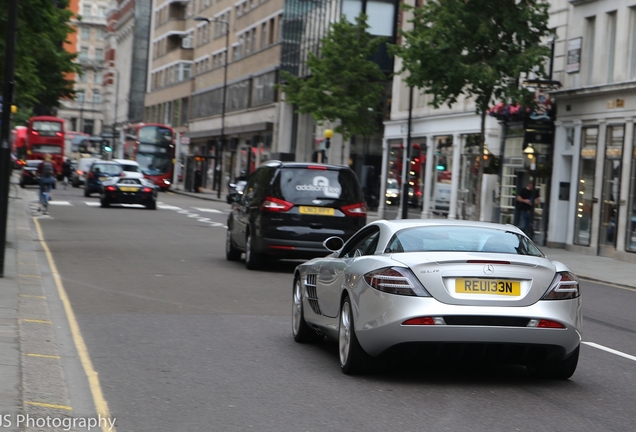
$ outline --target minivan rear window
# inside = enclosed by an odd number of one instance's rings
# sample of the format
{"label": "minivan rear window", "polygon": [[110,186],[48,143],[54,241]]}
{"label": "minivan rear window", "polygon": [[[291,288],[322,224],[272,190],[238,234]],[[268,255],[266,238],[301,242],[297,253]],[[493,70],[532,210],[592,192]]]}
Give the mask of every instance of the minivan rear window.
{"label": "minivan rear window", "polygon": [[319,205],[318,201],[325,201],[329,202],[338,201],[345,203],[357,203],[365,201],[355,174],[348,170],[317,170],[298,167],[300,168],[284,168],[280,170],[273,183],[273,191],[277,198],[299,205]]}

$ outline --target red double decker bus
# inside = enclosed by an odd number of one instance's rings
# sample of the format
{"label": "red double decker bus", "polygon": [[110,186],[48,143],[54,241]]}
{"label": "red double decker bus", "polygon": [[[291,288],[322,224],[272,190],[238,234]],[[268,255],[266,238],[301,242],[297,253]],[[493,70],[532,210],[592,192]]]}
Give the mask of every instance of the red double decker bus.
{"label": "red double decker bus", "polygon": [[173,175],[175,153],[174,132],[172,128],[161,124],[151,123],[141,123],[137,124],[129,125],[126,129],[124,149],[124,158],[136,161],[146,177],[163,190],[168,190],[171,186]]}
{"label": "red double decker bus", "polygon": [[15,155],[18,160],[25,160],[26,158],[27,145],[26,144],[27,130],[27,126],[16,126],[11,132],[11,152]]}
{"label": "red double decker bus", "polygon": [[27,141],[26,158],[30,160],[43,160],[46,154],[50,154],[57,173],[61,175],[64,158],[64,148],[65,144],[64,127],[64,120],[60,118],[49,116],[37,116],[29,119],[27,131]]}

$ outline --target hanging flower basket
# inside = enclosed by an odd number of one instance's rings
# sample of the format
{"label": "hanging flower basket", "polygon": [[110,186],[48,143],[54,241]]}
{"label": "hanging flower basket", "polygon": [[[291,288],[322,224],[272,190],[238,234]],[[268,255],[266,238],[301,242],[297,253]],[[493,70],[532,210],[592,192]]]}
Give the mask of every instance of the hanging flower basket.
{"label": "hanging flower basket", "polygon": [[511,122],[521,121],[525,119],[531,112],[529,108],[523,108],[520,104],[516,103],[505,103],[501,102],[493,106],[488,109],[488,115],[496,118],[500,121]]}

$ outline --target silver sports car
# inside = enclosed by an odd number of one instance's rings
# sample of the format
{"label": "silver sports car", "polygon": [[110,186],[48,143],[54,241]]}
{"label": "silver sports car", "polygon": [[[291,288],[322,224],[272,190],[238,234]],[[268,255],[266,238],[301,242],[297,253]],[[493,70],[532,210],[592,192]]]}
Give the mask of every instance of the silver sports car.
{"label": "silver sports car", "polygon": [[452,352],[454,358],[464,356],[472,360],[483,360],[525,365],[532,375],[563,379],[571,377],[577,367],[582,323],[579,281],[563,263],[550,261],[524,233],[515,226],[456,220],[380,220],[365,226],[345,243],[338,237],[332,237],[323,243],[332,254],[300,264],[294,272],[292,326],[294,339],[298,342],[310,342],[326,336],[338,341],[341,368],[347,375],[363,371],[372,358],[401,347],[409,347],[436,355]]}

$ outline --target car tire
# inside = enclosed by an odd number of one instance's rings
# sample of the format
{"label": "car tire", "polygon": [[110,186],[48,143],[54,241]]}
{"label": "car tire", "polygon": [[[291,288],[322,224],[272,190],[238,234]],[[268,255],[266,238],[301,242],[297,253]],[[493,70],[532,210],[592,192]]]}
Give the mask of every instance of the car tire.
{"label": "car tire", "polygon": [[302,298],[302,287],[300,278],[295,278],[294,282],[292,308],[292,332],[295,342],[300,343],[308,343],[321,341],[322,337],[309,327],[304,318],[304,308]]}
{"label": "car tire", "polygon": [[239,260],[241,255],[241,251],[234,246],[232,242],[231,235],[230,227],[228,227],[226,234],[226,245],[225,249],[226,255],[226,259],[229,261],[235,261]]}
{"label": "car tire", "polygon": [[52,185],[52,189],[56,189],[56,184],[55,181]]}
{"label": "car tire", "polygon": [[157,206],[156,205],[156,201],[153,201],[145,207],[148,209],[151,210],[156,210]]}
{"label": "car tire", "polygon": [[547,362],[528,366],[528,372],[532,377],[565,380],[570,378],[574,373],[577,367],[578,363],[580,348],[580,344],[572,353],[571,355],[564,359],[556,362]]}
{"label": "car tire", "polygon": [[106,200],[102,199],[100,201],[100,207],[104,208],[108,208],[110,207],[110,203]]}
{"label": "car tire", "polygon": [[20,182],[19,185],[21,188],[25,188],[25,184],[24,182]]}
{"label": "car tire", "polygon": [[347,295],[342,303],[339,322],[338,337],[339,358],[342,371],[349,376],[366,372],[372,361],[372,359],[361,347],[356,336],[352,310],[351,301]]}
{"label": "car tire", "polygon": [[246,242],[245,260],[246,268],[250,270],[255,270],[260,269],[263,263],[263,256],[253,250],[253,237],[250,231],[248,231]]}
{"label": "car tire", "polygon": [[87,191],[89,190],[85,188],[84,191],[84,197],[89,197],[90,195],[89,191]]}
{"label": "car tire", "polygon": [[72,182],[72,187],[77,188],[79,188],[79,183],[75,182]]}

